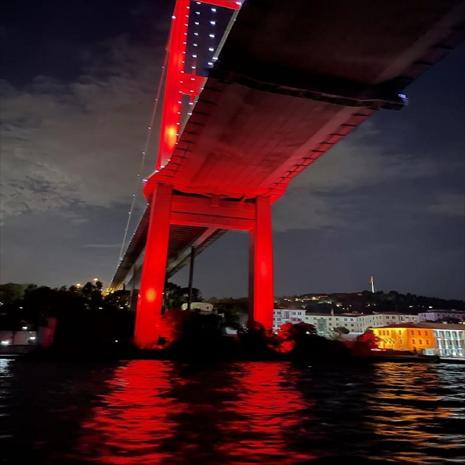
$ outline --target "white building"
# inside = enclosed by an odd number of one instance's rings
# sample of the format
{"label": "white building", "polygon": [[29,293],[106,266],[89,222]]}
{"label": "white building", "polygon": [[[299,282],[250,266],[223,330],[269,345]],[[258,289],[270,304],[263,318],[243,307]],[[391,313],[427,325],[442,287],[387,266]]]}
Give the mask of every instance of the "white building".
{"label": "white building", "polygon": [[275,331],[284,323],[289,322],[295,324],[295,323],[304,322],[315,326],[318,334],[326,337],[331,336],[335,328],[342,327],[347,328],[351,334],[358,335],[364,333],[368,328],[401,323],[418,323],[418,315],[407,315],[395,313],[363,314],[356,314],[352,313],[346,314],[336,314],[338,315],[307,312],[301,309],[274,309],[274,319],[273,330]]}
{"label": "white building", "polygon": [[29,345],[33,345],[37,344],[37,331],[21,330],[16,331],[8,330],[0,330],[0,346],[6,347],[7,346]]}
{"label": "white building", "polygon": [[361,333],[362,331],[363,323],[360,317],[364,315],[344,314],[333,315],[325,314],[308,313],[305,318],[305,322],[312,325],[316,328],[318,334],[322,336],[330,336],[335,328],[344,327],[348,329],[350,333]]}
{"label": "white building", "polygon": [[[213,304],[206,302],[192,302],[191,305],[191,310],[198,310],[202,313],[209,313],[213,312],[213,308],[214,308]],[[188,309],[188,305],[187,303],[183,303],[181,307],[182,310],[186,310]]]}
{"label": "white building", "polygon": [[277,331],[282,324],[286,323],[290,323],[294,324],[302,322],[305,322],[305,318],[306,312],[304,309],[274,309],[273,327],[273,331]]}
{"label": "white building", "polygon": [[452,359],[465,360],[465,325],[457,324],[445,324],[440,326],[435,326],[433,330],[436,339],[438,355],[442,358],[448,358]]}
{"label": "white building", "polygon": [[447,310],[432,310],[424,312],[418,314],[419,321],[441,321],[447,319],[455,319],[461,321],[465,321],[465,312],[461,311]]}

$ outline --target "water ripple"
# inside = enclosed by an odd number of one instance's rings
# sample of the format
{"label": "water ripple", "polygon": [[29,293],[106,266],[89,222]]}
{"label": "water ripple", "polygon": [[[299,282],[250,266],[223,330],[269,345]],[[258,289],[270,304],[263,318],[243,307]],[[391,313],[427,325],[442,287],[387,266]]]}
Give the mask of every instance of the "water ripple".
{"label": "water ripple", "polygon": [[370,367],[337,367],[330,368],[300,367],[284,362],[254,362],[201,365],[156,361],[126,361],[111,365],[50,363],[29,363],[25,361],[0,359],[0,463],[68,464],[165,465],[220,465],[268,464],[272,465],[335,464],[449,464],[465,462],[465,369],[458,365],[385,363]]}

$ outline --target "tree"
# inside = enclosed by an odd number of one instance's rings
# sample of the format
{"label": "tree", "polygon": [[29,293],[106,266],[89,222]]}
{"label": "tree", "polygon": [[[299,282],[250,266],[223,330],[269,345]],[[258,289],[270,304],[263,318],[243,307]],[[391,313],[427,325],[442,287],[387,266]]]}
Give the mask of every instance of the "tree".
{"label": "tree", "polygon": [[23,297],[27,285],[14,283],[9,283],[0,285],[0,302],[3,304],[9,304],[19,300]]}
{"label": "tree", "polygon": [[350,330],[345,327],[341,326],[340,326],[333,329],[333,338],[338,339],[342,337],[342,336],[350,333]]}
{"label": "tree", "polygon": [[164,297],[164,304],[165,308],[169,310],[174,309],[180,309],[184,300],[184,293],[182,288],[178,285],[174,283],[169,282],[165,284]]}
{"label": "tree", "polygon": [[298,346],[300,349],[306,345],[308,339],[316,336],[316,330],[313,325],[302,322],[297,324],[285,323],[280,326],[277,336],[277,343],[276,350],[281,353],[288,353],[294,350]]}
{"label": "tree", "polygon": [[352,347],[353,353],[359,356],[365,356],[370,355],[370,352],[374,349],[378,349],[379,339],[371,330],[367,330],[366,332],[361,335],[357,337],[356,341]]}

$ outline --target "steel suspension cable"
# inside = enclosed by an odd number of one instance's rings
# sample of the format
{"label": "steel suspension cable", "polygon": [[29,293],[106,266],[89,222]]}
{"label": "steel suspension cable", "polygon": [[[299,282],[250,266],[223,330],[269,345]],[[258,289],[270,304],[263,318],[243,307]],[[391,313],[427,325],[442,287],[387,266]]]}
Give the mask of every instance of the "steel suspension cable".
{"label": "steel suspension cable", "polygon": [[136,201],[136,191],[140,188],[143,172],[152,134],[153,128],[158,110],[158,106],[165,76],[167,61],[167,53],[165,53],[164,63],[162,67],[161,73],[157,89],[153,107],[149,123],[147,127],[147,133],[143,151],[142,151],[139,169],[137,173],[135,189],[133,191],[131,195],[131,201],[121,246],[119,256],[119,262],[122,261],[126,245],[127,238]]}

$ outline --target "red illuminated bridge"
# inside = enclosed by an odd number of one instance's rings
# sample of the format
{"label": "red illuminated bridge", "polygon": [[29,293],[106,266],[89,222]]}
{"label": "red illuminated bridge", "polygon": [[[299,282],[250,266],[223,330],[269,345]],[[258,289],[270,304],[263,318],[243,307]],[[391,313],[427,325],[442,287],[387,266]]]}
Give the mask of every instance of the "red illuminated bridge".
{"label": "red illuminated bridge", "polygon": [[393,0],[381,2],[370,0],[248,0],[241,2],[230,0],[177,0],[172,19],[166,59],[158,152],[155,170],[144,185],[144,193],[149,204],[118,266],[111,287],[115,289],[123,285],[140,288],[137,305],[135,341],[140,348],[153,348],[161,335],[161,317],[165,280],[188,262],[191,251],[200,252],[227,230],[248,230],[250,237],[250,321],[260,322],[267,330],[272,327],[273,303],[272,204],[282,196],[293,179],[378,109],[401,109],[407,101],[402,90],[455,46],[464,36],[464,2],[460,0]]}

